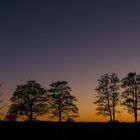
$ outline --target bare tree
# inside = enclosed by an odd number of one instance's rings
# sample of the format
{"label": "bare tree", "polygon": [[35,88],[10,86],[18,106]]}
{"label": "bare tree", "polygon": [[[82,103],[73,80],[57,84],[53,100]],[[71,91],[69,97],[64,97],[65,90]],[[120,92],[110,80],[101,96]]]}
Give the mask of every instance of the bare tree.
{"label": "bare tree", "polygon": [[126,77],[122,79],[122,86],[125,90],[122,94],[123,103],[122,104],[127,108],[129,113],[134,115],[135,121],[135,123],[137,123],[138,117],[138,112],[140,109],[140,75],[132,72],[128,73]]}
{"label": "bare tree", "polygon": [[95,90],[97,91],[97,95],[95,99],[95,102],[93,103],[97,104],[97,115],[109,116],[110,118],[110,122],[115,122],[116,118],[115,119],[116,113],[116,108],[119,103],[119,79],[116,73],[112,73],[111,75],[107,74],[102,75],[100,79],[98,80],[99,84],[97,88]]}
{"label": "bare tree", "polygon": [[75,103],[74,102],[78,100],[73,96],[70,94],[71,90],[71,88],[69,87],[67,82],[65,81],[57,81],[52,83],[51,82],[50,87],[51,87],[49,91],[51,96],[51,102],[50,106],[53,117],[55,117],[59,119],[59,121],[60,123],[63,119],[68,118],[73,118],[78,117],[78,108],[77,108]]}

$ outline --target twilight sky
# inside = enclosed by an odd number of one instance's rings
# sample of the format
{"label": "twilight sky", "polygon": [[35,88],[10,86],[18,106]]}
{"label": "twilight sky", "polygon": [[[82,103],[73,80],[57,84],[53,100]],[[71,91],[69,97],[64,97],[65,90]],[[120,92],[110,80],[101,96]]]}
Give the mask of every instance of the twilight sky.
{"label": "twilight sky", "polygon": [[[5,99],[8,100],[11,96],[17,84],[25,83],[28,80],[35,80],[47,88],[53,80],[67,80],[74,91],[71,93],[76,96],[79,100],[77,103],[80,110],[80,116],[79,121],[102,121],[103,118],[95,116],[95,106],[93,103],[95,92],[94,90],[97,85],[97,79],[100,78],[101,74],[115,72],[121,77],[131,71],[140,72],[140,67],[139,63],[140,57],[140,4],[139,0],[43,0],[19,0],[2,0],[0,3],[0,74],[0,82],[2,85],[1,90]],[[126,116],[119,116],[120,120],[130,120],[127,113]]]}

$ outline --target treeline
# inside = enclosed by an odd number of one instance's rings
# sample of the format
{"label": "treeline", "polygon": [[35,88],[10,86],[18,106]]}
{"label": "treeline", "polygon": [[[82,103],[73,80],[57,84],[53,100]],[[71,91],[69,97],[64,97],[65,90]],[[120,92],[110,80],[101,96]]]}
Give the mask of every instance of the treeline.
{"label": "treeline", "polygon": [[11,105],[9,109],[5,118],[6,120],[11,121],[15,121],[20,118],[21,120],[21,118],[25,120],[32,121],[37,119],[37,117],[44,115],[49,115],[53,118],[58,119],[59,123],[60,122],[63,120],[69,121],[73,121],[75,117],[78,117],[78,109],[75,103],[78,100],[73,96],[71,94],[71,89],[66,81],[57,81],[50,84],[50,89],[43,88],[40,84],[35,81],[27,81],[27,83],[25,84],[18,85],[10,100],[11,101]]}
{"label": "treeline", "polygon": [[127,74],[126,77],[122,78],[121,81],[116,73],[102,75],[100,79],[98,81],[98,85],[96,89],[95,90],[97,91],[97,95],[94,103],[97,105],[97,114],[100,115],[107,116],[110,118],[110,122],[115,122],[116,120],[116,113],[118,112],[117,107],[121,105],[122,106],[123,106],[127,109],[128,113],[132,114],[134,116],[135,122],[136,124],[138,121],[138,112],[140,109],[140,74],[138,74],[134,72],[131,72]]}
{"label": "treeline", "polygon": [[[76,104],[77,100],[75,96],[71,95],[71,87],[69,86],[67,81],[56,81],[51,83],[49,89],[43,87],[35,81],[28,81],[25,84],[17,85],[16,89],[13,94],[10,100],[11,104],[4,120],[12,121],[16,121],[21,118],[24,120],[32,121],[43,115],[47,115],[52,118],[56,119],[60,122],[65,120],[66,121],[74,121],[74,118],[79,117],[79,113]],[[119,111],[119,106],[123,106],[129,111],[127,112],[134,116],[135,123],[139,122],[138,121],[138,117],[140,108],[140,74],[133,72],[129,72],[124,78],[120,79],[116,73],[108,74],[101,75],[100,79],[98,79],[98,85],[95,90],[96,92],[96,96],[93,103],[97,105],[96,111],[97,109],[97,115],[101,115],[110,118],[110,122],[116,122],[116,115]]]}

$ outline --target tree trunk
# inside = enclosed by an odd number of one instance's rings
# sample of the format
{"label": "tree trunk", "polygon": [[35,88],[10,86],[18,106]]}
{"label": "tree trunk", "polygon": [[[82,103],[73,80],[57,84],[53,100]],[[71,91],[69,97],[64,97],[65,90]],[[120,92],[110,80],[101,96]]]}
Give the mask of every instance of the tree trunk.
{"label": "tree trunk", "polygon": [[110,106],[109,96],[109,94],[107,98],[108,104],[108,110],[110,118],[110,122],[112,122],[112,114]]}
{"label": "tree trunk", "polygon": [[134,115],[135,119],[135,123],[137,123],[137,118],[138,114],[137,116],[137,111],[136,109]]}
{"label": "tree trunk", "polygon": [[61,123],[61,113],[59,111],[59,123]]}
{"label": "tree trunk", "polygon": [[33,115],[32,104],[30,104],[30,110],[29,121],[33,121]]}
{"label": "tree trunk", "polygon": [[59,113],[59,122],[60,124],[62,119],[61,112],[61,101],[59,99],[59,109],[58,107]]}
{"label": "tree trunk", "polygon": [[110,122],[112,122],[112,115],[110,113]]}
{"label": "tree trunk", "polygon": [[116,90],[115,92],[116,82],[114,80],[113,89],[113,94],[112,92],[113,96],[112,94],[112,100],[113,110],[112,115],[113,113],[113,123],[114,123],[116,118],[115,117],[116,113],[115,115],[115,105],[116,107],[115,102],[115,96]]}
{"label": "tree trunk", "polygon": [[115,122],[115,107],[113,107],[113,122]]}
{"label": "tree trunk", "polygon": [[135,95],[134,93],[135,97],[134,95],[135,103],[135,111],[134,109],[135,113],[134,111],[135,119],[135,123],[137,123],[137,119],[138,113],[137,114],[138,108],[137,110],[138,100],[137,91],[137,87],[135,87]]}
{"label": "tree trunk", "polygon": [[33,114],[31,110],[30,115],[29,121],[33,121]]}
{"label": "tree trunk", "polygon": [[108,109],[110,118],[110,122],[112,122],[112,113],[110,108],[110,104],[108,104]]}
{"label": "tree trunk", "polygon": [[115,122],[115,106],[114,95],[113,97],[113,113],[112,111],[113,117],[113,122]]}

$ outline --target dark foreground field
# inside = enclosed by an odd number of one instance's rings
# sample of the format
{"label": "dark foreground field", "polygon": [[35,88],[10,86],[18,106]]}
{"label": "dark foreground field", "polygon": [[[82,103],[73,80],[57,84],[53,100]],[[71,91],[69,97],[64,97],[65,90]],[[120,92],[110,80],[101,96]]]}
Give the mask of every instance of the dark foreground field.
{"label": "dark foreground field", "polygon": [[11,139],[34,139],[34,138],[46,140],[55,139],[65,139],[63,140],[72,139],[76,139],[78,140],[82,138],[85,139],[89,140],[106,139],[132,139],[132,140],[136,138],[140,139],[140,124],[124,123],[118,123],[114,124],[108,123],[64,123],[60,124],[58,123],[38,122],[24,122],[20,123],[12,122],[0,122],[0,138],[5,139],[7,138],[8,140]]}

